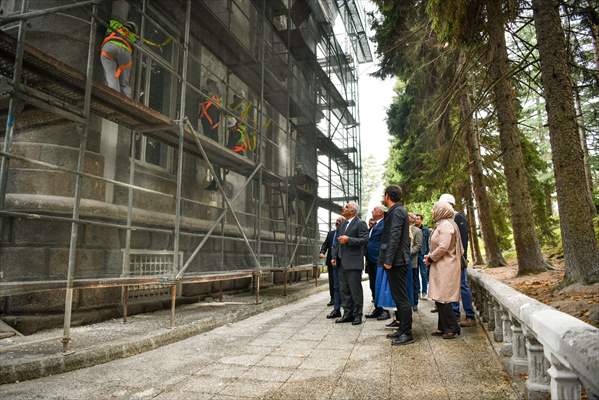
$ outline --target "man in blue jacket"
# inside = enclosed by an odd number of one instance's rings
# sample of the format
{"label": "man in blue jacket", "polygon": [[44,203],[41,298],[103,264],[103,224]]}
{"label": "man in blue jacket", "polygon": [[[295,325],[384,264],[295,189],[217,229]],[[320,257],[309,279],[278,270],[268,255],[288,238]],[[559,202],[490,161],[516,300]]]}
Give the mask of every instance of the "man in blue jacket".
{"label": "man in blue jacket", "polygon": [[364,315],[367,318],[376,318],[379,320],[385,320],[390,318],[389,312],[376,304],[376,296],[375,292],[377,263],[380,249],[381,239],[384,227],[384,209],[380,206],[376,206],[372,211],[372,218],[373,224],[369,231],[369,236],[367,245],[366,260],[366,272],[369,277],[369,283],[375,308],[372,313]]}

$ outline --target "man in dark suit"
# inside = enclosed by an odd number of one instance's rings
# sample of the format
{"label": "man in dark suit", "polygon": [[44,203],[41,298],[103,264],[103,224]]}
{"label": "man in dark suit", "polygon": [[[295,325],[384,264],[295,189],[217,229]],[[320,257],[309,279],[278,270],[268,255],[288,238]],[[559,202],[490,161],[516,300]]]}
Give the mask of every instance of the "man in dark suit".
{"label": "man in dark suit", "polygon": [[423,237],[421,250],[418,256],[418,265],[420,274],[421,282],[420,288],[421,288],[421,296],[424,300],[427,298],[428,288],[428,269],[424,262],[424,255],[429,254],[429,240],[430,232],[428,227],[424,223],[424,216],[421,214],[416,214],[416,226],[421,229]]}
{"label": "man in dark suit", "polygon": [[335,229],[330,231],[327,236],[321,247],[320,254],[320,258],[325,258],[326,254],[326,262],[329,282],[330,302],[326,305],[330,306],[333,305],[334,307],[333,311],[327,315],[327,318],[336,318],[341,316],[340,310],[341,298],[337,268],[333,265],[332,260],[333,247],[336,246],[337,234],[339,228],[345,221],[345,217],[340,217],[336,220]]}
{"label": "man in dark suit", "polygon": [[376,278],[377,264],[380,248],[381,239],[384,223],[384,209],[380,206],[375,206],[372,211],[372,216],[373,226],[370,228],[366,256],[366,272],[369,277],[369,282],[375,308],[370,314],[365,315],[366,318],[376,318],[379,320],[384,320],[390,318],[389,312],[376,304]]}
{"label": "man in dark suit", "polygon": [[363,296],[361,278],[364,265],[364,249],[368,240],[368,229],[366,223],[360,220],[357,215],[359,210],[357,202],[349,202],[344,207],[341,214],[346,218],[346,222],[339,228],[339,235],[337,239],[337,245],[333,249],[333,258],[332,262],[338,267],[341,292],[343,300],[342,303],[344,313],[342,317],[336,320],[337,323],[343,323],[350,322],[354,325],[362,324]]}
{"label": "man in dark suit", "polygon": [[400,321],[398,331],[387,336],[392,339],[392,345],[402,345],[414,342],[412,334],[412,309],[408,295],[407,284],[408,268],[411,268],[410,259],[410,243],[408,213],[399,203],[401,195],[401,189],[397,186],[390,186],[385,189],[383,202],[389,208],[384,219],[384,227],[381,242],[379,261],[387,271],[389,283],[393,299],[396,304]]}

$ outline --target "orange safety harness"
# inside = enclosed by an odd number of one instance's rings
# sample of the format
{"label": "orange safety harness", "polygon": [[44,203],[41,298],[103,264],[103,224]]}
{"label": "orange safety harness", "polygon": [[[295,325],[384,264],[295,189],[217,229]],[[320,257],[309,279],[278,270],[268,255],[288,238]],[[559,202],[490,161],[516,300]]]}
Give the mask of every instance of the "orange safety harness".
{"label": "orange safety harness", "polygon": [[133,48],[129,42],[125,38],[130,33],[124,28],[118,28],[117,31],[112,31],[109,35],[105,37],[101,45],[102,46],[110,41],[115,41],[119,44],[123,44],[131,53],[133,50]]}
{"label": "orange safety harness", "polygon": [[211,128],[214,129],[218,128],[220,124],[220,121],[215,122],[209,113],[209,109],[213,106],[220,108],[222,105],[222,99],[218,96],[214,95],[209,99],[201,103],[200,114],[200,118],[205,118],[209,123]]}
{"label": "orange safety harness", "polygon": [[236,153],[245,153],[250,147],[250,138],[248,137],[247,126],[242,124],[237,124],[234,128],[239,137],[236,144],[231,147],[231,150]]}
{"label": "orange safety harness", "polygon": [[[121,65],[116,69],[115,73],[115,77],[118,79],[125,69],[133,67],[132,66],[132,61],[129,61],[128,63]],[[112,56],[107,52],[103,50],[102,49],[101,54],[101,55],[108,59],[113,60]]]}

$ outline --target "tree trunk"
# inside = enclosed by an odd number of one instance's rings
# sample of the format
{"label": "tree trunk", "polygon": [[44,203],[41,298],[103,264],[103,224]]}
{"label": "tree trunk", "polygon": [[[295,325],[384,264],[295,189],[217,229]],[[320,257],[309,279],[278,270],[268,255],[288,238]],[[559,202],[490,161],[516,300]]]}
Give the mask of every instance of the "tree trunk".
{"label": "tree trunk", "polygon": [[497,113],[499,133],[511,215],[512,226],[518,262],[518,274],[539,272],[545,270],[545,263],[543,259],[535,229],[532,204],[528,185],[526,172],[515,111],[516,98],[514,89],[510,81],[509,70],[509,64],[504,33],[505,19],[501,8],[503,1],[487,0],[487,30],[489,37],[489,48],[492,54],[489,69],[491,78],[494,85],[494,103]]}
{"label": "tree trunk", "polygon": [[593,23],[591,23],[590,28],[592,36],[592,39],[595,51],[595,60],[597,72],[597,79],[599,82],[599,25],[597,25]]}
{"label": "tree trunk", "polygon": [[[589,158],[589,153],[587,143],[587,138],[583,112],[581,104],[579,90],[577,84],[574,82],[572,86],[575,102],[575,112],[577,116],[577,123],[583,152],[586,178],[587,184],[587,192],[590,204],[593,205],[593,186]],[[565,51],[569,58],[570,65],[575,65],[576,62],[573,47],[571,41],[571,37],[569,33],[567,35],[563,32],[565,39]],[[591,31],[593,31],[593,19],[591,16],[591,11],[587,11],[586,13],[583,13],[584,17],[588,22]],[[571,18],[565,10],[568,33],[572,30],[571,25]],[[593,218],[596,214],[596,209],[592,207],[592,212]],[[573,77],[570,72],[570,77]],[[596,82],[599,83],[599,78]],[[566,8],[564,4],[564,11]]]}
{"label": "tree trunk", "polygon": [[566,280],[586,283],[599,281],[599,255],[592,220],[592,205],[586,195],[581,195],[580,191],[587,187],[584,171],[584,154],[579,135],[573,98],[573,93],[564,34],[561,24],[557,0],[533,0],[533,12],[541,65],[541,73],[549,124],[549,128],[561,230],[566,270]]}
{"label": "tree trunk", "polygon": [[590,4],[589,4],[583,13],[583,17],[586,21],[588,25],[591,35],[594,48],[596,69],[597,81],[599,85],[599,11]]}
{"label": "tree trunk", "polygon": [[576,120],[579,125],[579,129],[581,145],[583,150],[583,159],[585,170],[585,176],[587,184],[587,191],[589,198],[591,206],[591,212],[593,217],[596,216],[596,210],[593,203],[593,181],[590,163],[589,151],[587,141],[587,132],[586,128],[584,124],[584,117],[580,99],[580,96],[578,88],[574,88],[576,103],[576,111],[580,117]]}
{"label": "tree trunk", "polygon": [[462,123],[464,131],[469,163],[469,171],[472,178],[472,185],[478,207],[482,234],[485,244],[487,264],[491,267],[498,267],[506,264],[501,252],[495,231],[486,189],[484,182],[483,167],[480,152],[480,145],[478,137],[478,133],[474,126],[469,95],[467,89],[460,97],[459,105]]}
{"label": "tree trunk", "polygon": [[470,238],[472,253],[471,253],[474,265],[483,265],[484,263],[481,252],[477,233],[476,218],[474,210],[474,204],[472,194],[472,186],[469,180],[467,187],[466,201],[467,215],[470,232],[469,236]]}

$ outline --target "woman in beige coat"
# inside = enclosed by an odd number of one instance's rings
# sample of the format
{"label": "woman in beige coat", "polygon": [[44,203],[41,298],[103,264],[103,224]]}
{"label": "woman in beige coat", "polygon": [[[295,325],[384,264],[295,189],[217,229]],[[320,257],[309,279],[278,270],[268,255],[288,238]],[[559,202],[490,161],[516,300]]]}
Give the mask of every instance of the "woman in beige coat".
{"label": "woman in beige coat", "polygon": [[433,206],[432,217],[436,224],[435,228],[431,235],[430,242],[430,252],[425,257],[425,263],[430,266],[429,277],[429,298],[434,300],[438,313],[438,330],[432,335],[438,335],[446,339],[452,339],[460,335],[460,329],[455,315],[452,310],[451,303],[459,301],[460,297],[460,286],[461,260],[463,252],[459,230],[454,220],[454,212],[452,206],[445,202],[438,202]]}

